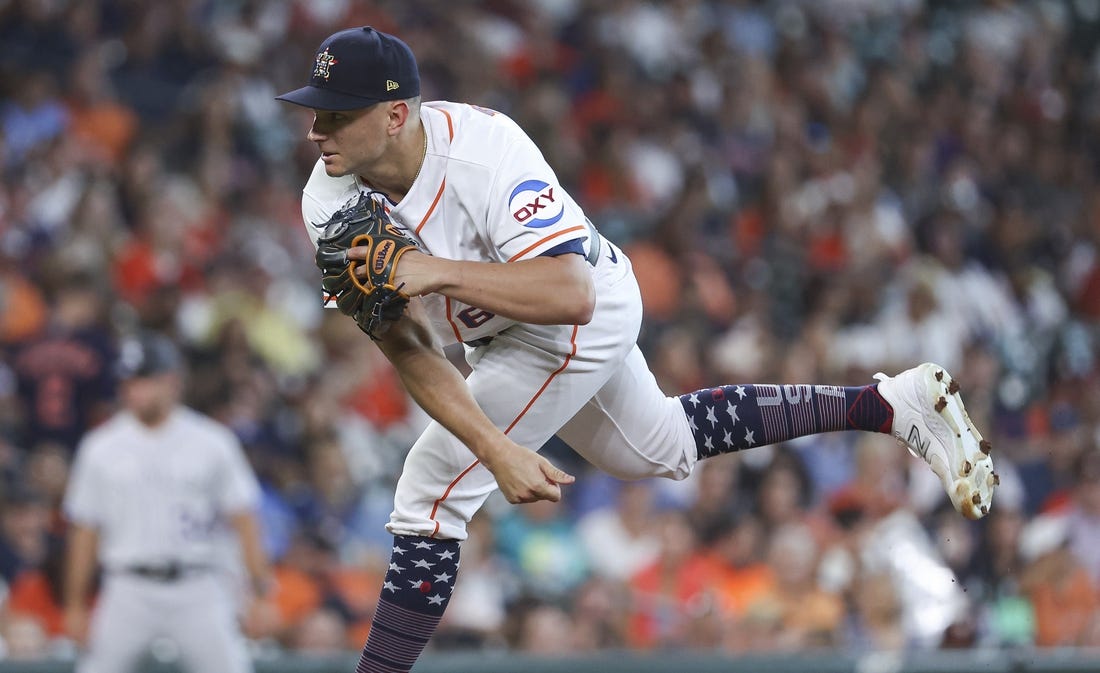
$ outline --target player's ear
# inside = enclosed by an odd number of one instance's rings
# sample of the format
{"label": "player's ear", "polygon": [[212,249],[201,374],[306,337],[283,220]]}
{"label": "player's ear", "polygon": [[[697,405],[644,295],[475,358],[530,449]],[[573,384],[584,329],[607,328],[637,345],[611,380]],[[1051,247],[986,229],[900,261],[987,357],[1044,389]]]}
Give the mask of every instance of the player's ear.
{"label": "player's ear", "polygon": [[403,100],[397,100],[389,103],[388,115],[389,123],[388,130],[391,135],[397,135],[404,126],[407,121],[410,114],[410,108],[407,102]]}

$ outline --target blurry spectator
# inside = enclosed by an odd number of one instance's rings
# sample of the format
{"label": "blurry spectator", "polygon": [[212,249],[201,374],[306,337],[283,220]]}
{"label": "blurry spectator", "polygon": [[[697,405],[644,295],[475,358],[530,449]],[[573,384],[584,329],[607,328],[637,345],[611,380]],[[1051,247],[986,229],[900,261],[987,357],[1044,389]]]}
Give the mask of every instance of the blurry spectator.
{"label": "blurry spectator", "polygon": [[[953,574],[939,555],[927,532],[909,510],[900,507],[886,515],[867,533],[862,551],[862,567],[871,573],[888,572],[893,579],[903,610],[903,622],[908,642],[917,647],[929,647],[938,645],[947,629],[958,621],[966,609],[966,600]],[[879,548],[891,551],[875,551]]]}
{"label": "blurry spectator", "polygon": [[0,347],[6,348],[29,339],[41,332],[47,320],[47,306],[41,290],[29,280],[16,263],[5,255],[0,255],[0,314]]}
{"label": "blurry spectator", "polygon": [[1067,545],[1068,523],[1064,517],[1056,515],[1041,515],[1027,525],[1021,535],[1021,553],[1026,563],[1021,575],[1021,588],[1034,607],[1036,633],[1035,644],[1041,647],[1059,647],[1079,645],[1088,633],[1100,602],[1095,583]]}
{"label": "blurry spectator", "polygon": [[690,330],[671,326],[662,332],[658,340],[651,348],[652,353],[650,357],[654,374],[663,390],[670,394],[688,392],[705,387],[705,376],[702,370],[702,363],[698,355],[701,345],[700,335]]}
{"label": "blurry spectator", "polygon": [[39,660],[45,658],[50,655],[49,639],[45,630],[39,621],[31,617],[18,614],[12,614],[0,620],[0,644],[5,658],[16,661]]}
{"label": "blurry spectator", "polygon": [[24,487],[18,486],[6,492],[0,504],[0,577],[10,586],[21,573],[36,569],[46,560],[49,547],[50,506],[41,495]]}
{"label": "blurry spectator", "polygon": [[24,417],[24,439],[27,446],[42,441],[57,441],[72,451],[84,432],[107,416],[113,403],[116,382],[112,364],[115,360],[113,338],[106,325],[107,298],[92,278],[75,277],[62,280],[52,291],[50,321],[43,333],[25,341],[17,347],[10,361],[18,382]]}
{"label": "blurry spectator", "polygon": [[[340,565],[335,541],[325,536],[320,528],[303,528],[293,537],[289,549],[274,567],[274,590],[262,602],[254,617],[255,634],[274,639],[289,647],[296,647],[301,628],[315,629],[317,638],[327,637],[332,616],[339,620],[342,642],[345,647],[358,647],[365,636],[377,599],[377,586],[385,573],[381,561],[364,558],[355,564]],[[327,615],[318,619],[320,613]]]}
{"label": "blurry spectator", "polygon": [[518,651],[545,657],[558,657],[575,655],[578,651],[575,632],[568,614],[561,608],[551,604],[535,603],[515,613],[514,617],[517,621],[515,642],[511,645]]}
{"label": "blurry spectator", "polygon": [[845,642],[846,646],[857,652],[877,652],[900,651],[906,649],[908,643],[902,621],[902,610],[893,579],[886,573],[861,576],[853,585],[854,601],[852,615],[847,626]]}
{"label": "blurry spectator", "polygon": [[946,630],[963,616],[967,605],[956,577],[926,529],[905,502],[906,468],[909,455],[889,445],[875,442],[861,442],[857,448],[857,471],[852,482],[834,494],[830,500],[830,511],[841,533],[826,555],[823,578],[831,589],[845,591],[853,602],[858,601],[859,583],[862,577],[884,575],[891,578],[901,613],[901,621],[907,647],[938,647]]}
{"label": "blurry spectator", "polygon": [[297,627],[324,604],[324,597],[321,579],[334,561],[331,543],[307,531],[301,531],[294,536],[287,551],[273,567],[274,589],[261,603],[263,635],[277,638],[284,642],[290,642]]}
{"label": "blurry spectator", "polygon": [[658,544],[657,536],[650,526],[655,514],[653,499],[653,485],[647,481],[624,482],[619,485],[614,508],[596,509],[578,520],[577,530],[582,540],[593,573],[601,578],[619,581],[625,581],[641,568],[651,563],[657,554]]}
{"label": "blurry spectator", "polygon": [[63,525],[61,507],[68,479],[70,466],[69,462],[70,452],[58,443],[41,443],[33,448],[26,457],[22,465],[26,487],[31,491],[41,495],[45,504],[49,507],[51,520],[49,525],[51,532],[58,533],[63,532]]}
{"label": "blurry spectator", "polygon": [[[215,290],[217,277],[209,266],[216,251],[209,240],[219,234],[216,228],[219,223],[214,205],[199,192],[193,178],[155,172],[158,166],[144,166],[135,157],[135,164],[153,175],[143,175],[133,194],[123,193],[129,230],[113,252],[109,269],[116,294],[144,317],[144,325],[167,332],[175,325],[160,325],[147,318],[170,307],[158,306],[157,301],[171,296],[168,291],[191,290],[209,281],[211,292]],[[243,291],[248,286],[242,282],[241,287]]]}
{"label": "blurry spectator", "polygon": [[1069,548],[1079,562],[1088,573],[1094,585],[1100,589],[1100,449],[1092,448],[1081,455],[1075,466],[1076,483],[1072,492],[1072,499],[1065,513],[1068,528],[1067,533]]}
{"label": "blurry spectator", "polygon": [[[673,496],[672,505],[684,510],[691,524],[697,531],[701,531],[712,522],[748,508],[754,494],[750,489],[756,482],[752,475],[746,475],[747,470],[742,469],[743,459],[740,455],[732,454],[700,462],[691,476],[683,482],[675,483],[666,486],[662,483],[652,485],[667,499],[670,490]],[[680,493],[688,488],[694,489],[685,493]]]}
{"label": "blurry spectator", "polygon": [[329,655],[338,654],[346,651],[348,647],[348,640],[345,633],[345,625],[341,616],[331,610],[321,609],[307,616],[291,633],[291,639],[288,646],[291,651],[310,655]]}
{"label": "blurry spectator", "polygon": [[713,567],[715,596],[721,611],[737,620],[743,618],[750,606],[774,592],[776,579],[773,568],[764,559],[768,538],[759,518],[749,513],[721,515],[707,524],[701,532],[703,546],[708,550],[709,560]]}
{"label": "blurry spectator", "polygon": [[758,514],[766,530],[773,531],[790,524],[806,525],[808,531],[818,544],[827,539],[831,532],[830,522],[814,511],[808,509],[811,497],[811,489],[807,474],[798,458],[793,454],[784,450],[778,453],[777,457],[762,473],[757,494]]}
{"label": "blurry spectator", "polygon": [[835,491],[827,502],[835,519],[850,507],[852,514],[866,517],[867,521],[874,522],[905,503],[907,453],[885,443],[858,438],[855,448],[855,471],[850,480]]}
{"label": "blurry spectator", "polygon": [[508,509],[496,524],[496,545],[501,556],[517,574],[523,592],[545,600],[560,600],[565,598],[585,580],[589,571],[589,563],[583,542],[560,502],[539,501]]}
{"label": "blurry spectator", "polygon": [[575,646],[579,651],[588,652],[603,650],[624,648],[627,643],[628,613],[622,608],[629,604],[629,586],[623,582],[591,578],[575,592],[569,609]]}
{"label": "blurry spectator", "polygon": [[1031,453],[1020,462],[1019,471],[1025,489],[1027,510],[1029,514],[1063,510],[1070,499],[1078,477],[1076,470],[1087,445],[1089,428],[1082,420],[1078,411],[1067,403],[1057,403],[1049,411],[1049,429],[1035,433],[1043,440],[1035,442]]}
{"label": "blurry spectator", "polygon": [[653,562],[636,573],[630,580],[629,620],[628,643],[633,647],[645,649],[696,646],[713,647],[717,644],[722,624],[715,618],[712,569],[705,555],[697,551],[695,535],[684,515],[671,509],[660,514],[653,523],[660,540],[659,554]]}
{"label": "blurry spectator", "polygon": [[[926,243],[932,264],[924,278],[933,285],[936,297],[944,303],[941,308],[948,314],[953,322],[965,330],[966,338],[978,338],[992,334],[1002,334],[1019,316],[1019,309],[998,280],[983,264],[967,257],[966,224],[958,212],[942,212],[926,224]],[[969,183],[971,176],[964,179]]]}
{"label": "blurry spectator", "polygon": [[65,130],[68,123],[68,115],[57,95],[57,81],[52,73],[42,70],[32,70],[16,80],[12,97],[0,104],[0,129],[4,138],[4,163],[11,166],[24,161],[29,153],[61,135]]}
{"label": "blurry spectator", "polygon": [[849,638],[853,639],[853,646],[860,647],[860,640],[866,635],[861,633],[859,619],[860,584],[865,573],[862,567],[862,552],[866,537],[873,529],[882,515],[881,507],[861,489],[845,488],[833,494],[826,503],[828,514],[835,524],[836,536],[822,550],[818,571],[818,580],[822,588],[842,596],[849,609]]}
{"label": "blurry spectator", "polygon": [[972,556],[970,569],[963,581],[973,599],[981,606],[979,616],[979,641],[994,646],[1029,645],[1035,641],[1035,619],[1032,606],[1021,585],[1025,562],[1021,554],[1021,534],[1026,520],[1020,507],[1002,498],[985,523],[982,537]]}
{"label": "blurry spectator", "polygon": [[262,530],[264,550],[273,561],[281,560],[289,551],[294,537],[298,532],[298,518],[291,501],[291,493],[301,487],[304,467],[296,457],[287,455],[283,452],[272,451],[264,453],[252,460],[260,465],[257,474],[261,490],[258,515]]}
{"label": "blurry spectator", "polygon": [[[859,438],[848,433],[833,433],[809,437],[789,443],[806,469],[814,490],[811,501],[814,507],[824,503],[840,489],[851,481],[855,471],[856,448]],[[811,380],[804,377],[798,380]]]}
{"label": "blurry spectator", "polygon": [[958,516],[953,507],[945,503],[932,513],[928,526],[932,539],[937,547],[938,553],[946,565],[965,584],[965,577],[978,545],[978,530],[965,519]]}
{"label": "blurry spectator", "polygon": [[11,585],[7,603],[4,607],[3,618],[16,617],[34,620],[48,639],[55,640],[67,640],[67,635],[64,620],[63,601],[64,544],[62,538],[51,538],[45,559],[38,567],[22,571]]}
{"label": "blurry spectator", "polygon": [[504,629],[512,621],[506,612],[507,606],[519,591],[519,577],[511,572],[503,559],[495,553],[496,545],[494,528],[487,509],[482,508],[468,524],[468,537],[462,548],[462,571],[455,584],[450,603],[434,639],[440,647],[463,648],[489,647],[499,643]]}
{"label": "blurry spectator", "polygon": [[336,545],[339,558],[346,562],[359,565],[367,553],[373,553],[383,559],[388,559],[390,539],[379,543],[379,536],[370,532],[372,527],[362,520],[367,502],[365,490],[354,482],[348,466],[344,450],[334,437],[322,437],[313,441],[307,449],[309,488],[304,490],[302,498],[294,504],[302,526],[321,532]]}
{"label": "blurry spectator", "polygon": [[106,72],[110,46],[105,45],[85,52],[76,57],[76,66],[71,75],[66,104],[69,117],[69,132],[95,157],[112,166],[118,165],[123,159],[137,131],[137,118],[133,111],[118,102]]}
{"label": "blurry spectator", "polygon": [[881,318],[882,327],[879,336],[887,351],[884,361],[899,363],[927,360],[936,362],[953,371],[958,370],[963,360],[963,350],[971,336],[965,333],[963,325],[951,316],[938,298],[933,273],[919,264],[913,264],[905,270],[899,290],[905,293],[904,300],[888,306]]}
{"label": "blurry spectator", "polygon": [[817,573],[819,550],[808,526],[790,523],[774,530],[768,543],[767,562],[775,579],[771,589],[746,606],[744,615],[739,624],[744,633],[738,636],[741,645],[750,650],[789,651],[835,646],[839,645],[845,607],[838,596],[817,586]]}
{"label": "blurry spectator", "polygon": [[375,610],[378,597],[377,589],[385,574],[385,557],[363,557],[356,561],[349,563],[334,563],[323,578],[326,594],[324,603],[325,609],[339,617],[344,638],[344,646],[354,649],[361,647],[369,630],[369,624]]}

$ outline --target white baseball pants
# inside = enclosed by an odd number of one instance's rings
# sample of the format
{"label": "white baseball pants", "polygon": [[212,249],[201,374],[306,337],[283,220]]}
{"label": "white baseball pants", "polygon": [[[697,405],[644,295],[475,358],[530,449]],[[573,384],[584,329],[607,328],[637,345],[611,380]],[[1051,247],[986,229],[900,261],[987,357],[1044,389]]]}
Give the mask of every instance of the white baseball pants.
{"label": "white baseball pants", "polygon": [[224,582],[213,571],[189,575],[173,582],[160,582],[121,573],[107,573],[90,625],[88,649],[77,662],[76,673],[136,673],[136,666],[143,658],[154,640],[166,636],[179,646],[181,667],[191,673],[251,673],[253,667],[237,623],[236,609]]}
{"label": "white baseball pants", "polygon": [[[628,260],[620,251],[615,262],[603,255],[593,271],[598,293],[593,321],[581,326],[518,326],[503,331],[488,344],[467,350],[472,372],[466,382],[483,411],[519,445],[537,449],[556,434],[593,465],[619,479],[635,479],[658,476],[681,479],[689,475],[696,460],[695,443],[680,401],[663,394],[636,343],[642,315],[640,293]],[[395,508],[387,527],[390,533],[465,540],[467,522],[497,487],[492,475],[461,442],[439,424],[433,421],[410,450],[396,489]]]}

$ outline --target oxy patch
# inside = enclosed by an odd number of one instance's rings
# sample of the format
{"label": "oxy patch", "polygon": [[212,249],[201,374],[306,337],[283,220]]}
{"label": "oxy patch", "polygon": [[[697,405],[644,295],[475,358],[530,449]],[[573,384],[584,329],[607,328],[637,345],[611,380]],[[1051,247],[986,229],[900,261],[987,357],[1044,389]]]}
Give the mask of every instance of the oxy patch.
{"label": "oxy patch", "polygon": [[532,228],[544,228],[557,223],[564,216],[564,204],[559,187],[538,179],[531,179],[520,183],[513,189],[509,198],[509,210],[516,221],[524,226]]}

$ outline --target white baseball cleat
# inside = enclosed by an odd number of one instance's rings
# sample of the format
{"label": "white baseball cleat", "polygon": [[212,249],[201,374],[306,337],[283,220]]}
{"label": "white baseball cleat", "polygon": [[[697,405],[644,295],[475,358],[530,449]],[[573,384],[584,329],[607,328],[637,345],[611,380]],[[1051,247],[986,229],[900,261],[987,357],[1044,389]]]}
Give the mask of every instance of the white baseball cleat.
{"label": "white baseball cleat", "polygon": [[931,363],[925,363],[892,377],[879,373],[873,377],[880,381],[878,391],[894,409],[893,434],[914,455],[922,458],[939,478],[956,510],[970,519],[978,519],[989,513],[994,489],[999,483],[990,455],[991,446],[972,424],[959,395],[959,386],[942,366]]}

